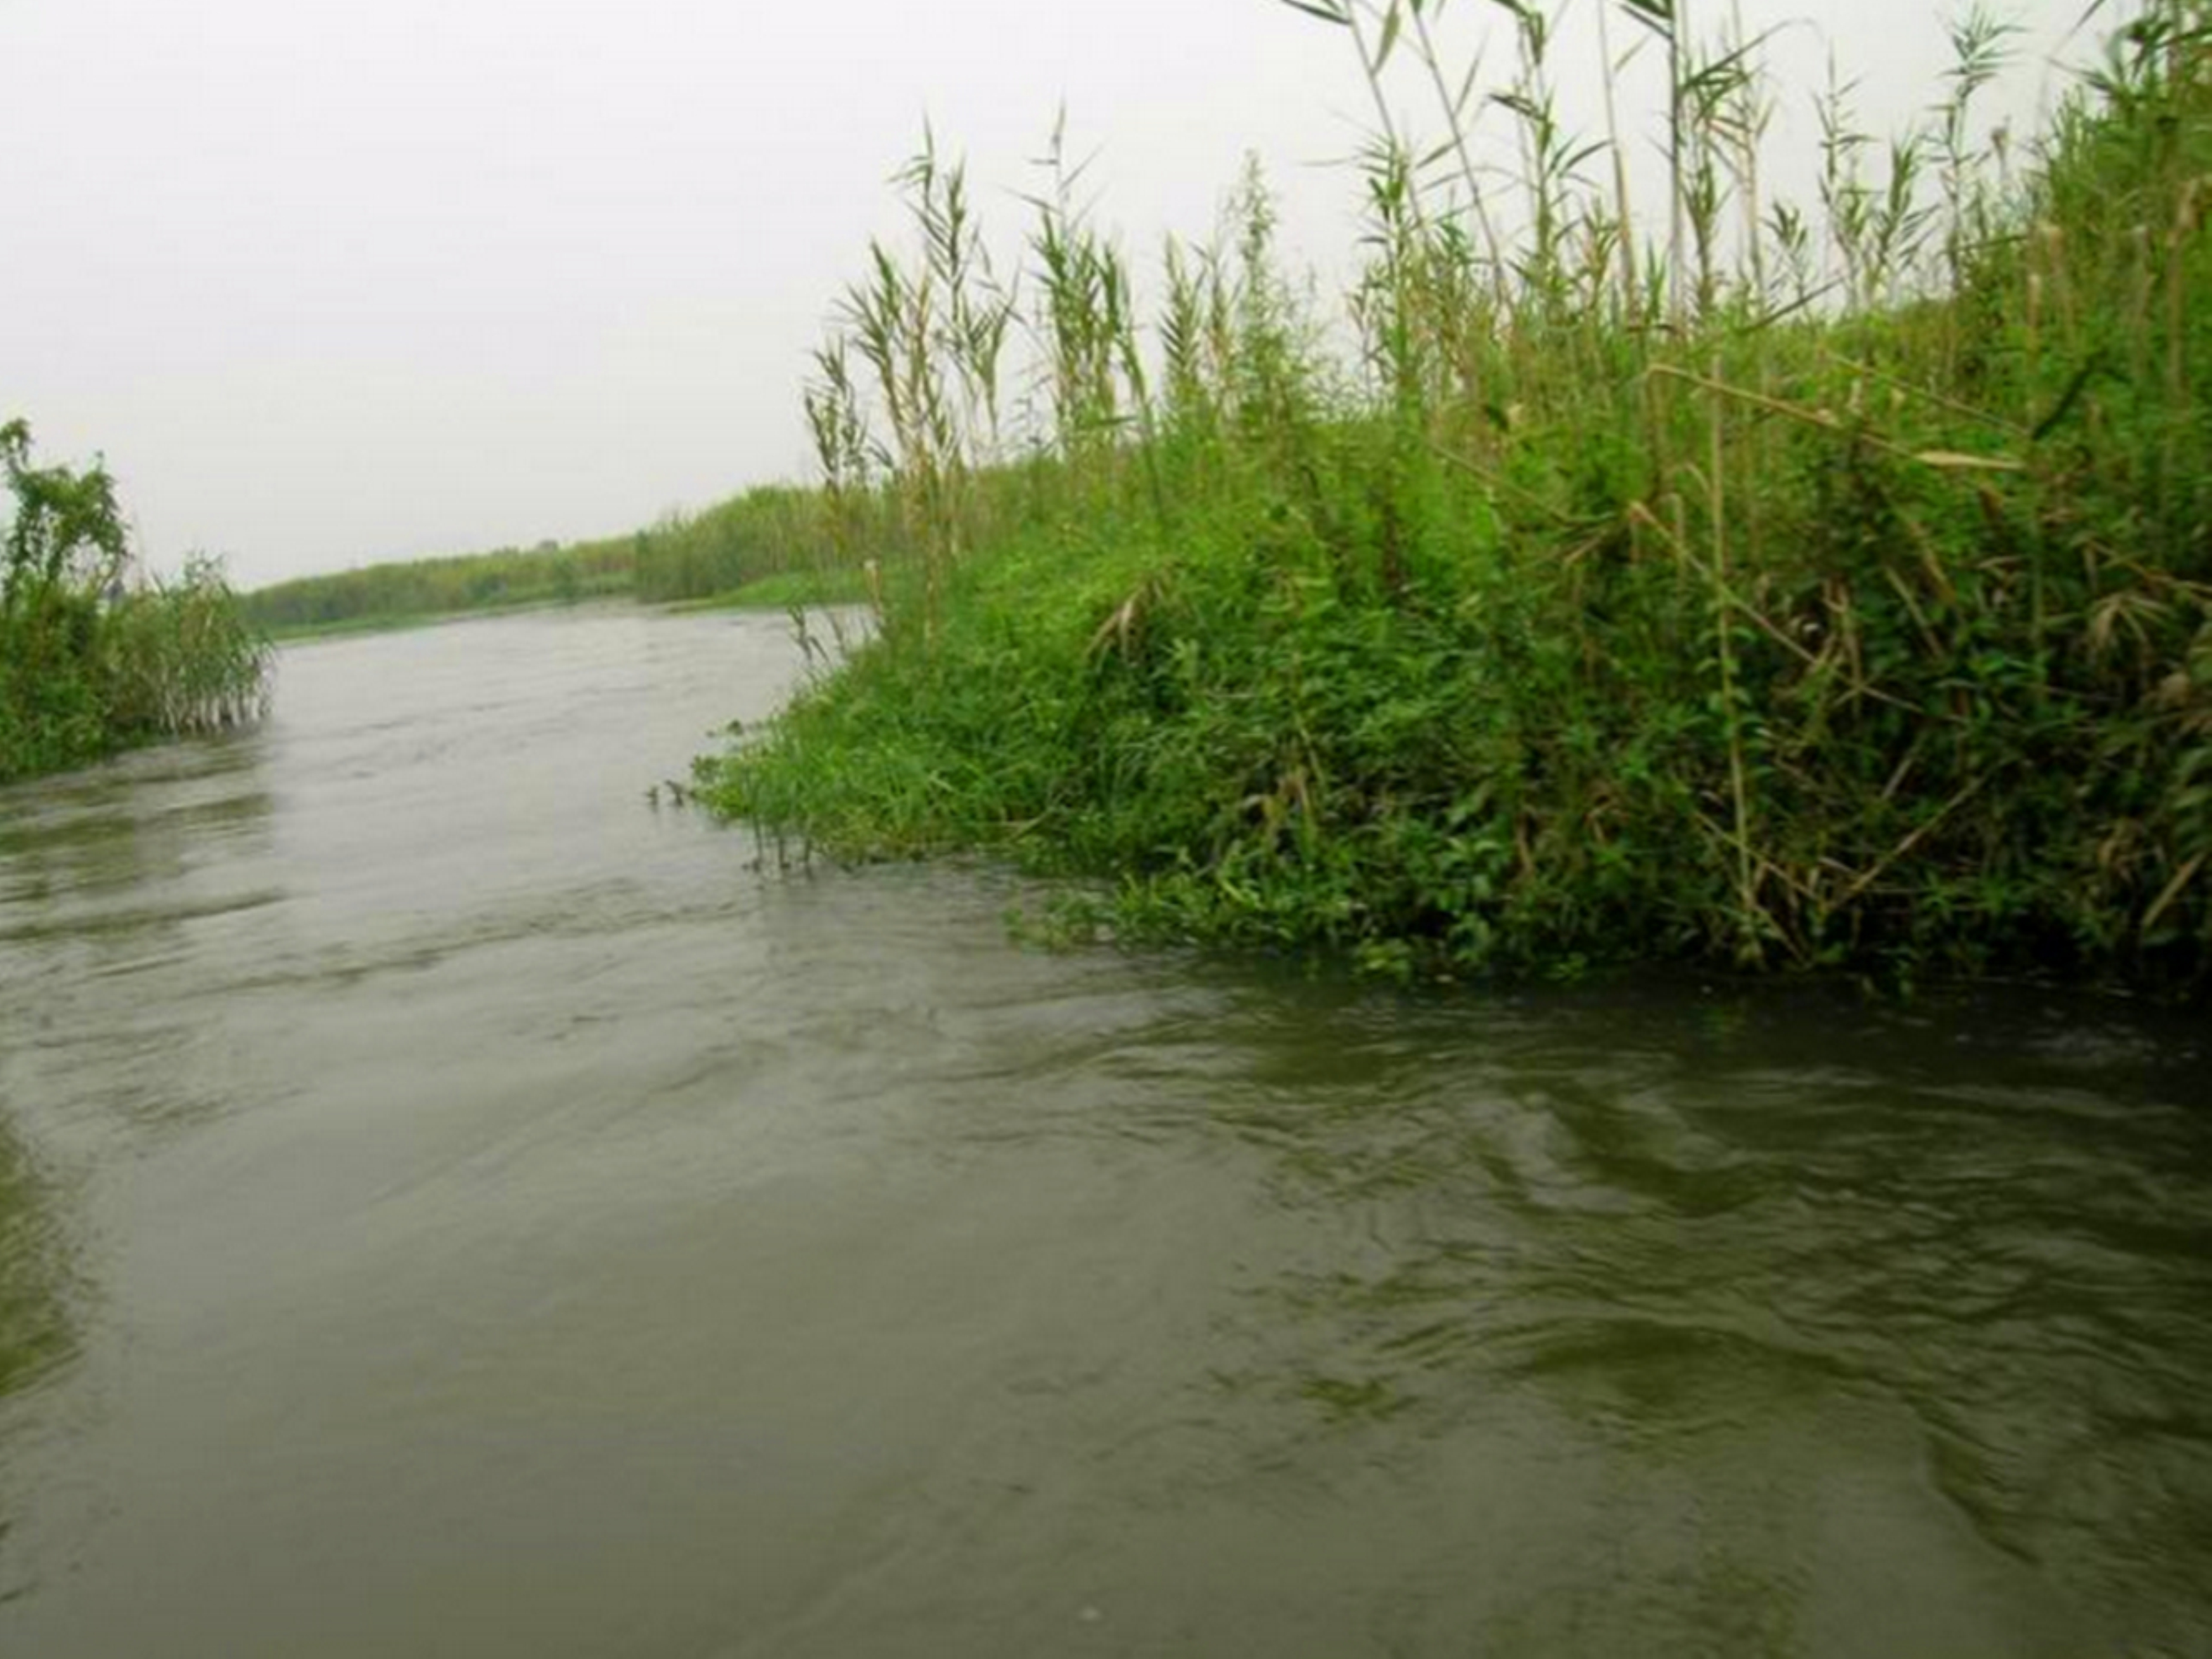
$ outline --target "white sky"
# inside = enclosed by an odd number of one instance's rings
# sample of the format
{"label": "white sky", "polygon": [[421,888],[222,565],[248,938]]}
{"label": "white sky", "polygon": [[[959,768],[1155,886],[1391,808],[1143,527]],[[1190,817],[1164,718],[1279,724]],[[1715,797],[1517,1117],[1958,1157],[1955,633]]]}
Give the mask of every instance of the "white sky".
{"label": "white sky", "polygon": [[[0,0],[0,418],[29,418],[45,459],[107,459],[157,567],[197,548],[223,553],[242,585],[373,561],[616,532],[808,467],[797,392],[839,287],[858,270],[866,237],[897,224],[888,176],[933,120],[943,149],[967,155],[982,208],[1008,232],[1062,103],[1075,152],[1097,152],[1098,212],[1149,270],[1161,234],[1205,235],[1246,151],[1259,155],[1284,201],[1285,252],[1322,268],[1340,264],[1355,231],[1356,181],[1324,164],[1355,146],[1369,113],[1343,36],[1267,0],[853,0],[812,5],[669,0]],[[1894,125],[1938,94],[1946,9],[1912,0],[1740,0],[1750,28],[1784,25],[1791,110],[1802,112],[1830,40],[1874,127]],[[2025,118],[2052,84],[2038,62],[2076,22],[2084,0],[2000,0],[2029,33],[2010,103]],[[1502,14],[1480,0],[1448,0],[1455,39],[1508,54]],[[1598,71],[1586,50],[1564,60],[1567,94],[1586,100]],[[1784,139],[1802,158],[1813,128],[1800,114]]]}

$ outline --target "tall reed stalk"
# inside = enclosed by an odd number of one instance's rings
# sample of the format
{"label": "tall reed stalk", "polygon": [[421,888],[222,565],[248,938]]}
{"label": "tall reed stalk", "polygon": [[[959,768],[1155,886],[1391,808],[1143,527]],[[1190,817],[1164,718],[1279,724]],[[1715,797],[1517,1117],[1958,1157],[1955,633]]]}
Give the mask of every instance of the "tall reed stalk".
{"label": "tall reed stalk", "polygon": [[14,505],[0,550],[0,781],[82,763],[136,742],[224,729],[257,719],[265,709],[270,660],[264,637],[246,620],[213,562],[194,559],[175,583],[134,580],[132,556],[113,482],[100,464],[84,470],[34,465],[28,425],[18,420],[0,427],[0,466]]}
{"label": "tall reed stalk", "polygon": [[[1597,958],[1710,954],[1755,964],[1977,970],[2031,964],[2201,981],[2212,938],[2212,4],[2147,0],[2036,143],[1989,129],[1979,112],[2008,65],[2010,32],[1979,10],[1953,26],[1953,63],[1926,123],[1889,137],[1863,133],[1840,72],[1813,101],[1821,137],[1814,201],[1786,200],[1767,161],[1778,106],[1762,36],[1673,0],[1619,0],[1629,44],[1611,66],[1658,69],[1664,200],[1636,199],[1637,114],[1608,90],[1598,134],[1579,134],[1560,96],[1559,16],[1510,0],[1483,9],[1510,51],[1451,58],[1465,0],[1285,0],[1343,35],[1376,114],[1359,164],[1368,258],[1346,300],[1359,356],[1340,364],[1304,290],[1281,271],[1271,201],[1255,178],[1237,188],[1218,247],[1170,246],[1149,322],[1127,261],[1077,204],[1080,172],[1056,160],[1019,270],[984,283],[961,176],[926,153],[905,176],[921,254],[877,249],[841,320],[871,383],[856,387],[832,346],[808,405],[833,495],[867,464],[904,505],[928,625],[887,637],[715,774],[719,801],[860,853],[987,843],[1049,866],[1118,874],[1121,922],[1168,933],[1349,948],[1379,966],[1571,967]],[[1004,373],[1030,375],[1038,420],[1010,433],[994,417]],[[988,352],[968,344],[975,315],[995,319]]]}

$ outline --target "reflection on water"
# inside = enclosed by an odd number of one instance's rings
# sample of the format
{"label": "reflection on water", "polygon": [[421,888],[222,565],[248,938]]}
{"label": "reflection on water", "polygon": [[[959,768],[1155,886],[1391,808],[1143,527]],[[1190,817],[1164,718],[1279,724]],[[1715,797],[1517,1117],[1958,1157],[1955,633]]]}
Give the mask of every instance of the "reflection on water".
{"label": "reflection on water", "polygon": [[15,1523],[15,1498],[8,1482],[9,1398],[58,1374],[76,1352],[71,1301],[73,1271],[55,1192],[18,1134],[0,1097],[0,1607],[25,1593],[9,1549],[9,1535]]}
{"label": "reflection on water", "polygon": [[[1279,1201],[1358,1221],[1364,1238],[1255,1291],[1272,1341],[1225,1389],[1299,1398],[1341,1430],[1368,1421],[1378,1439],[1410,1455],[1530,1399],[1559,1411],[1627,1468],[1696,1469],[1795,1417],[1822,1432],[1885,1424],[1916,1442],[1928,1486],[1986,1543],[2130,1627],[2171,1642],[2203,1634],[2202,1572],[2212,1559],[2212,1419],[2198,1384],[2212,1351],[2212,1178],[2201,1043],[2186,1026],[2155,1036],[2081,1009],[1960,999],[1904,1013],[1772,992],[1552,997],[1516,1011],[1410,1010],[1392,1001],[1324,1010],[1268,998],[1253,1019],[1251,1088],[1232,1091],[1221,1121],[1276,1156]],[[1744,1573],[1818,1548],[1796,1494],[1703,1517]],[[1771,1482],[1790,1467],[1769,1445],[1753,1478]]]}
{"label": "reflection on water", "polygon": [[2104,1004],[1989,994],[1901,1010],[1713,982],[1515,997],[1405,997],[1244,965],[1016,949],[1001,920],[1018,888],[988,872],[906,868],[763,880],[749,841],[644,800],[725,720],[766,713],[799,666],[777,623],[599,614],[478,624],[295,652],[270,727],[0,797],[0,1650],[50,1655],[531,1654],[2041,1655],[2211,1653],[2212,1121],[2197,1028]]}
{"label": "reflection on water", "polygon": [[0,1398],[31,1385],[65,1360],[74,1348],[66,1295],[70,1275],[64,1246],[57,1225],[53,1194],[7,1117],[0,1114]]}

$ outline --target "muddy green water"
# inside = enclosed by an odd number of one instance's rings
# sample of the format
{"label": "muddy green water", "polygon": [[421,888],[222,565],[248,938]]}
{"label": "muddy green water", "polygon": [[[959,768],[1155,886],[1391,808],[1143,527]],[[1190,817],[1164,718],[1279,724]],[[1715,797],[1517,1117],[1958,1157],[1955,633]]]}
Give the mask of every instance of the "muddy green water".
{"label": "muddy green water", "polygon": [[1006,879],[945,868],[764,879],[748,838],[644,801],[728,717],[768,713],[798,668],[783,622],[604,613],[514,619],[300,648],[283,660],[279,716],[260,732],[0,793],[0,1653],[25,1659],[398,1656],[2053,1656],[2212,1655],[2212,1085],[2197,1026],[2085,1001],[1981,995],[1899,1011],[1687,980],[1643,989],[1413,998],[1181,957],[1037,954],[1009,942]]}

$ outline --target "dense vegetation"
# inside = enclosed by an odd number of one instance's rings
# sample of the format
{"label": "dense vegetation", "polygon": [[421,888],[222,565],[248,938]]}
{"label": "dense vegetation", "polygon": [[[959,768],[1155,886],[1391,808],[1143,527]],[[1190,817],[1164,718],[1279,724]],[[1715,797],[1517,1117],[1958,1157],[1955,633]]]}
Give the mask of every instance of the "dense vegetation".
{"label": "dense vegetation", "polygon": [[19,420],[0,428],[0,462],[14,500],[13,515],[0,550],[0,782],[79,764],[134,744],[238,724],[260,713],[267,688],[267,652],[212,562],[193,560],[175,582],[131,581],[131,556],[112,482],[100,465],[83,471],[33,465],[30,430]]}
{"label": "dense vegetation", "polygon": [[[811,596],[851,597],[858,592],[837,528],[819,491],[763,485],[696,514],[672,514],[649,529],[613,538],[371,566],[333,574],[296,579],[252,592],[243,601],[252,621],[277,635],[297,635],[393,624],[461,613],[623,596],[653,603]],[[879,513],[876,539],[896,544],[896,526]]]}
{"label": "dense vegetation", "polygon": [[[891,565],[877,639],[757,740],[700,769],[715,805],[848,858],[994,848],[1041,870],[1111,878],[1110,918],[1148,936],[1345,951],[1386,971],[1561,971],[1632,958],[1940,973],[2040,970],[2203,988],[2212,951],[2212,6],[2154,0],[2025,156],[1973,118],[2007,37],[1979,15],[1960,23],[1944,100],[1923,131],[1876,146],[1829,94],[1816,204],[1769,201],[1759,153],[1771,112],[1753,41],[1694,39],[1675,0],[1629,0],[1613,18],[1666,64],[1664,210],[1638,217],[1624,137],[1576,141],[1559,116],[1546,14],[1503,0],[1519,52],[1512,82],[1487,95],[1443,58],[1435,0],[1291,0],[1343,32],[1369,73],[1382,126],[1363,161],[1368,256],[1346,307],[1358,350],[1279,274],[1266,191],[1248,182],[1221,246],[1170,247],[1156,319],[1140,322],[1127,260],[1060,191],[1044,194],[1019,275],[994,272],[958,171],[926,153],[906,173],[918,250],[874,247],[806,399],[833,507],[895,501],[910,560]],[[1036,343],[1050,429],[1010,437],[1000,427],[1008,334]],[[1522,173],[1510,197],[1473,158],[1476,111],[1510,123]],[[1392,63],[1434,84],[1433,143],[1382,95]]]}
{"label": "dense vegetation", "polygon": [[609,542],[586,546],[505,549],[486,553],[383,563],[330,574],[295,579],[246,592],[242,602],[255,623],[279,635],[388,625],[454,612],[575,601],[630,590],[635,555],[628,542]]}

